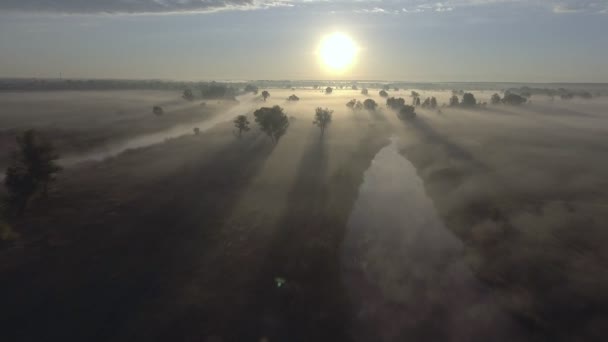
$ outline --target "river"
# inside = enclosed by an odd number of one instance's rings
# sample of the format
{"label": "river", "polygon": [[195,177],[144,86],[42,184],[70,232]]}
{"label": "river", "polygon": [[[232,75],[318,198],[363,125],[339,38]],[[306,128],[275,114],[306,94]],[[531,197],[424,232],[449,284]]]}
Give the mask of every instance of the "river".
{"label": "river", "polygon": [[503,312],[490,291],[477,280],[465,261],[463,243],[444,226],[413,165],[399,153],[397,139],[393,138],[391,144],[381,150],[375,157],[369,169],[365,172],[364,181],[360,187],[358,197],[348,221],[348,227],[341,253],[343,281],[351,299],[356,318],[354,335],[362,341],[491,341],[508,341],[520,335],[511,317]]}

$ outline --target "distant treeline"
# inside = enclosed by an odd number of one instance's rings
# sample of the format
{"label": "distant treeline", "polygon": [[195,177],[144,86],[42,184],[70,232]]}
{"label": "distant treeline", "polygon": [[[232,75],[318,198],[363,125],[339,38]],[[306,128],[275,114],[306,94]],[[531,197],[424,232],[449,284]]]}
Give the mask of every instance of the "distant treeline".
{"label": "distant treeline", "polygon": [[154,80],[77,79],[50,79],[0,78],[0,91],[38,91],[61,90],[177,90],[192,89],[195,93],[199,92],[203,98],[215,98],[232,97],[249,85],[261,88],[280,88],[284,89],[297,88],[309,88],[322,90],[328,87],[338,90],[348,89],[355,90],[366,88],[405,91],[409,89],[443,91],[441,90],[474,91],[494,91],[501,89],[505,92],[515,93],[527,97],[526,95],[545,95],[565,98],[578,97],[585,98],[608,95],[608,84],[591,83],[587,84],[536,84],[493,82],[399,82],[377,81],[364,80],[358,81],[306,80],[260,80],[254,81],[196,82]]}
{"label": "distant treeline", "polygon": [[208,93],[215,97],[221,93],[223,98],[225,90],[229,88],[234,89],[244,88],[245,83],[235,83],[225,84],[213,82],[187,82],[173,81],[151,80],[107,80],[97,79],[93,80],[51,79],[0,79],[0,91],[41,91],[64,90],[168,90],[199,89]]}
{"label": "distant treeline", "polygon": [[524,97],[529,98],[533,95],[543,95],[551,97],[559,97],[563,99],[570,99],[576,97],[587,99],[589,99],[595,96],[601,96],[605,94],[601,89],[596,89],[594,94],[590,90],[580,89],[573,89],[559,88],[555,89],[549,88],[534,88],[525,86],[518,88],[511,88],[506,90],[505,93],[513,93],[518,94]]}

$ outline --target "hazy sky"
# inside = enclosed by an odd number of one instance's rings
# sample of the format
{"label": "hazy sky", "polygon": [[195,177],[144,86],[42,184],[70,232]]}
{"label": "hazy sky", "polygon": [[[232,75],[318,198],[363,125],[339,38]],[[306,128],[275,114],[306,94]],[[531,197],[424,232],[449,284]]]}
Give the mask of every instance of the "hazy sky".
{"label": "hazy sky", "polygon": [[[61,71],[66,78],[152,78],[197,80],[228,79],[370,79],[416,81],[526,81],[549,82],[608,82],[608,0],[445,0],[441,2],[420,0],[331,1],[313,0],[269,1],[255,0],[0,0],[0,77],[57,77]],[[330,73],[320,65],[316,50],[323,36],[333,32],[341,32],[353,37],[360,49],[355,66],[341,74]]]}

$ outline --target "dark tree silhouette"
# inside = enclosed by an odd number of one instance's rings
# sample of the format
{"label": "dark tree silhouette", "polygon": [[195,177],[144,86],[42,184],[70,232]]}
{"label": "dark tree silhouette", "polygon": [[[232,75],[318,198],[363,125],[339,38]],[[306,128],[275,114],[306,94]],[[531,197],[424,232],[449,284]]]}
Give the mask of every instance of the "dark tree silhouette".
{"label": "dark tree silhouette", "polygon": [[399,98],[391,97],[386,100],[386,106],[394,110],[399,110],[405,105],[405,101],[403,98]]}
{"label": "dark tree silhouette", "polygon": [[183,93],[182,98],[189,101],[193,101],[194,100],[194,96],[192,90],[190,89],[185,89]]}
{"label": "dark tree silhouette", "polygon": [[291,102],[299,101],[300,99],[299,97],[294,94],[288,97],[288,101],[293,101]]}
{"label": "dark tree silhouette", "polygon": [[389,96],[387,92],[388,91],[383,90],[382,89],[379,93],[380,96],[384,98],[388,97]]}
{"label": "dark tree silhouette", "polygon": [[250,84],[248,84],[244,89],[245,92],[248,93],[253,93],[255,95],[259,94],[258,93],[258,87],[254,85]]}
{"label": "dark tree silhouette", "polygon": [[194,127],[196,128],[193,128],[194,135],[199,135],[200,133],[200,129],[198,127]]}
{"label": "dark tree silhouette", "polygon": [[399,113],[400,117],[406,119],[412,119],[416,117],[415,108],[414,106],[407,105],[403,105],[399,111]]}
{"label": "dark tree silhouette", "polygon": [[430,103],[430,107],[434,109],[435,108],[437,107],[437,99],[435,97],[431,97]]}
{"label": "dark tree silhouette", "polygon": [[267,90],[263,90],[265,91],[262,91],[262,96],[264,101],[266,101],[269,96],[270,98],[270,94]]}
{"label": "dark tree silhouette", "polygon": [[369,92],[367,88],[363,88],[361,91],[362,96],[363,95],[366,95],[367,96]]}
{"label": "dark tree silhouette", "polygon": [[418,97],[416,97],[414,101],[415,106],[420,106],[421,104],[420,98]]}
{"label": "dark tree silhouette", "polygon": [[457,95],[454,95],[450,98],[449,102],[449,106],[458,106],[460,103],[459,99]]}
{"label": "dark tree silhouette", "polygon": [[502,101],[504,104],[513,105],[520,105],[527,102],[527,99],[519,95],[512,93],[506,93]]}
{"label": "dark tree silhouette", "polygon": [[163,115],[164,113],[164,109],[160,106],[153,106],[153,114],[157,115],[158,116]]}
{"label": "dark tree silhouette", "polygon": [[242,132],[245,131],[245,132],[250,130],[249,125],[250,124],[246,115],[238,115],[234,120],[234,125],[238,131],[238,135],[239,139],[242,135]]}
{"label": "dark tree silhouette", "polygon": [[462,98],[462,100],[461,105],[465,107],[473,107],[477,105],[477,103],[476,99],[472,93],[465,93]]}
{"label": "dark tree silhouette", "polygon": [[494,93],[491,98],[491,104],[495,105],[500,104],[502,100],[499,94],[495,93]]}
{"label": "dark tree silhouette", "polygon": [[325,90],[326,95],[327,94],[331,94],[333,93],[333,89],[331,87],[327,87]]}
{"label": "dark tree silhouette", "polygon": [[289,124],[289,120],[280,106],[275,106],[273,107],[264,107],[259,109],[254,112],[255,120],[259,125],[261,130],[269,136],[276,145],[280,138],[285,134]]}
{"label": "dark tree silhouette", "polygon": [[328,108],[324,108],[318,107],[315,112],[315,118],[313,122],[313,124],[317,125],[320,128],[321,132],[321,136],[323,136],[326,128],[329,123],[331,123],[332,119],[333,110],[329,110]]}
{"label": "dark tree silhouette", "polygon": [[363,103],[363,107],[367,110],[371,111],[375,111],[378,105],[377,104],[373,99],[366,99]]}
{"label": "dark tree silhouette", "polygon": [[43,139],[33,130],[29,130],[17,137],[17,150],[13,152],[9,165],[6,171],[5,185],[8,191],[8,203],[14,213],[19,216],[22,215],[29,201],[36,193],[40,192],[43,197],[47,197],[49,184],[53,181],[55,176],[61,169],[55,162],[59,158],[50,142]]}
{"label": "dark tree silhouette", "polygon": [[430,103],[431,99],[427,97],[422,103],[421,106],[423,108],[428,108],[430,107]]}
{"label": "dark tree silhouette", "polygon": [[357,101],[354,99],[353,99],[348,102],[347,102],[346,106],[351,109],[354,109],[355,106]]}

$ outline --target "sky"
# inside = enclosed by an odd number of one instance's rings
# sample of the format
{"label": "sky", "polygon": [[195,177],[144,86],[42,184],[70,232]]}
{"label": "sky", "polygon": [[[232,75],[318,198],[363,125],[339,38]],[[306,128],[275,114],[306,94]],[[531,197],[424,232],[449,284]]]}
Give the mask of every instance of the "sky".
{"label": "sky", "polygon": [[[0,77],[36,77],[95,78],[194,80],[345,79],[428,82],[449,81],[563,82],[608,82],[608,0],[401,0],[346,1],[341,0],[62,0],[0,0]],[[338,31],[352,38],[358,48],[353,66],[340,71],[330,70],[320,61],[318,47],[324,36]]]}

